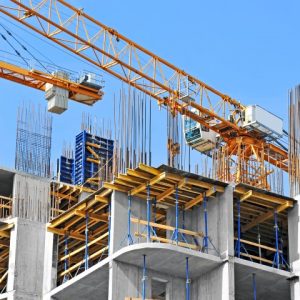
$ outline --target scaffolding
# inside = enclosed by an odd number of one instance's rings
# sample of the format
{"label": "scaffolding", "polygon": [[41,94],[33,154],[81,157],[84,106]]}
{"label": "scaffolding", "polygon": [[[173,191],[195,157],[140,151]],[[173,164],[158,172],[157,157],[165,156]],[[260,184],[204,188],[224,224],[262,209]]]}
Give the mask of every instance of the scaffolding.
{"label": "scaffolding", "polygon": [[[105,182],[98,191],[89,190],[89,196],[83,200],[78,201],[83,188],[54,183],[58,189],[52,192],[52,197],[60,199],[61,213],[49,223],[48,230],[58,236],[58,285],[66,281],[94,265],[108,255],[110,246],[111,194],[115,191],[123,193],[127,196],[128,209],[126,234],[120,244],[120,248],[139,243],[165,243],[220,257],[220,253],[214,245],[214,241],[209,232],[208,224],[210,216],[210,209],[209,202],[220,194],[224,193],[227,184],[165,166],[154,168],[140,163],[137,169],[127,169],[126,174],[119,174],[112,182]],[[288,249],[287,234],[287,210],[294,205],[293,199],[242,184],[238,184],[234,189],[233,194],[234,198],[235,244],[235,253],[236,257],[283,269],[288,269],[286,258]],[[192,230],[185,223],[185,213],[196,207],[195,213],[200,214],[198,219],[201,224],[202,231]],[[145,220],[139,216],[133,216],[132,205],[133,201],[145,201]],[[189,299],[190,289],[189,261],[187,256],[186,263],[186,299]],[[174,226],[167,219],[167,209],[174,209]],[[145,266],[147,261],[145,256]]]}
{"label": "scaffolding", "polygon": [[287,210],[293,206],[294,200],[290,198],[250,187],[245,185],[240,184],[236,186],[234,195],[235,199],[234,209],[235,213],[235,256],[255,262],[282,269],[289,270],[289,265],[287,261],[288,253],[288,233]]}
{"label": "scaffolding", "polygon": [[10,231],[14,226],[14,224],[10,223],[0,222],[0,294],[5,293],[7,290],[7,279],[8,277],[9,259],[10,235]]}
{"label": "scaffolding", "polygon": [[58,285],[75,276],[92,266],[108,255],[109,239],[109,201],[107,197],[110,191],[103,189],[96,195],[93,194],[83,201],[74,205],[68,210],[62,213],[57,217],[51,220],[48,226],[48,231],[55,233],[58,237]]}
{"label": "scaffolding", "polygon": [[74,185],[80,185],[84,184],[91,188],[98,189],[101,185],[103,181],[110,181],[112,177],[114,142],[113,140],[94,135],[91,134],[84,130],[76,136],[75,153],[74,181]]}

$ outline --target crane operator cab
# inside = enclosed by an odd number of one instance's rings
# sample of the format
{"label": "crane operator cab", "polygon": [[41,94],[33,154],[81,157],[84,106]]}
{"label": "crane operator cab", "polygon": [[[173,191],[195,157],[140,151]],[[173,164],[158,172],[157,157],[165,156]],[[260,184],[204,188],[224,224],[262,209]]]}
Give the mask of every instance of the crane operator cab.
{"label": "crane operator cab", "polygon": [[103,85],[103,83],[102,76],[98,75],[94,74],[96,73],[85,72],[83,73],[82,73],[79,79],[79,83],[88,87],[98,90],[102,89]]}
{"label": "crane operator cab", "polygon": [[[204,153],[209,151],[215,148],[216,147],[217,137],[217,133],[208,128],[194,120],[186,116],[183,116],[183,129],[184,137],[186,141],[187,144],[198,151]],[[192,109],[193,114],[198,112],[198,110],[196,109]]]}

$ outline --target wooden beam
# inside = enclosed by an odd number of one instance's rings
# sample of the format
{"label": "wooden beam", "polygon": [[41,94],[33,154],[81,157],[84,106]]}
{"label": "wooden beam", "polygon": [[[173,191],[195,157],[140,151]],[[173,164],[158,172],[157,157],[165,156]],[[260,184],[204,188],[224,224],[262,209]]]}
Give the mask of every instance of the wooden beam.
{"label": "wooden beam", "polygon": [[8,197],[0,195],[0,199],[11,201],[14,200],[10,197]]}
{"label": "wooden beam", "polygon": [[[151,240],[174,245],[175,244],[173,240],[168,239],[160,237],[155,236],[151,236]],[[193,244],[189,244],[184,242],[179,242],[176,245],[187,248],[194,250],[199,250],[199,246]],[[135,236],[140,237],[147,238],[147,236],[146,234],[142,234],[137,232],[135,232]]]}
{"label": "wooden beam", "polygon": [[[94,213],[89,212],[88,215],[89,219],[99,222],[108,222],[108,218]],[[86,212],[79,210],[75,210],[75,215],[80,216],[84,218],[86,217]]]}
{"label": "wooden beam", "polygon": [[241,196],[239,200],[240,200],[240,202],[246,201],[248,199],[252,196],[253,192],[254,191],[250,190],[249,191],[245,193]]}
{"label": "wooden beam", "polygon": [[241,252],[240,255],[246,257],[260,261],[271,264],[272,266],[273,262],[273,261],[257,256],[248,254]]}
{"label": "wooden beam", "polygon": [[198,180],[190,178],[187,179],[187,184],[188,184],[202,188],[207,190],[213,188],[211,187],[215,187],[217,193],[218,192],[224,192],[224,187],[218,186],[213,184]]}
{"label": "wooden beam", "polygon": [[14,227],[14,223],[5,223],[7,224],[0,225],[0,231],[4,231],[12,229]]}
{"label": "wooden beam", "polygon": [[[86,245],[82,245],[84,246],[80,247],[64,256],[59,259],[60,262],[77,254],[86,249]],[[89,247],[97,243],[107,237],[109,233],[107,231],[106,233],[102,235],[97,238],[96,238],[88,243],[88,247]]]}
{"label": "wooden beam", "polygon": [[86,145],[89,146],[99,149],[102,147],[98,144],[93,143],[89,142],[86,142]]}
{"label": "wooden beam", "polygon": [[73,233],[67,230],[54,228],[50,227],[47,228],[48,231],[61,236],[66,236],[66,235],[71,238],[81,241],[85,241],[85,236],[77,233]]}
{"label": "wooden beam", "polygon": [[144,183],[144,179],[142,179],[128,175],[120,174],[118,174],[118,178],[122,180],[137,184],[137,183],[140,184]]}
{"label": "wooden beam", "polygon": [[[64,276],[64,275],[69,273],[81,266],[86,260],[84,259],[80,261],[68,269],[60,273],[59,276],[60,277]],[[107,250],[108,250],[108,246],[105,247],[94,253],[89,256],[89,260],[91,260],[95,258],[100,255]]]}
{"label": "wooden beam", "polygon": [[70,195],[72,194],[65,194],[53,191],[52,190],[51,195],[56,197],[58,198],[62,198],[59,200],[65,199],[67,200],[78,201],[78,198],[77,198],[73,196]]}
{"label": "wooden beam", "polygon": [[0,279],[0,284],[7,278],[8,274],[8,269],[2,276]]}
{"label": "wooden beam", "polygon": [[9,247],[10,245],[9,240],[6,240],[0,239],[0,247]]}
{"label": "wooden beam", "polygon": [[[271,202],[277,204],[283,204],[287,202],[288,201],[292,203],[292,201],[286,200],[286,199],[280,196],[276,197],[276,196],[271,195],[261,192],[259,192],[252,190],[252,197],[255,198]],[[242,187],[236,187],[234,191],[237,193],[242,194],[244,195],[250,189],[246,189]]]}
{"label": "wooden beam", "polygon": [[160,174],[162,172],[157,169],[153,167],[140,163],[138,168],[141,169],[141,170],[156,176]]}
{"label": "wooden beam", "polygon": [[99,156],[88,144],[87,146],[87,150],[98,160],[99,160]]}
{"label": "wooden beam", "polygon": [[102,203],[108,205],[109,201],[107,197],[103,196],[104,193],[102,192],[101,194],[97,195],[95,195],[94,199],[91,200],[87,202],[87,205],[85,209],[84,209],[85,211],[89,209],[95,205],[97,203]]}
{"label": "wooden beam", "polygon": [[[174,231],[175,229],[175,227],[168,225],[160,224],[152,222],[150,222],[150,226],[168,231]],[[197,237],[204,237],[204,236],[203,232],[196,232],[189,230],[179,228],[178,231],[181,233]],[[135,223],[143,225],[147,225],[149,223],[145,220],[141,220],[136,218],[131,218],[131,220],[134,224]]]}
{"label": "wooden beam", "polygon": [[[241,229],[243,233],[254,227],[259,224],[273,217],[274,215],[274,211],[269,211],[263,214],[262,214],[255,219],[249,223],[243,226],[242,227]],[[277,213],[278,213],[285,210],[286,209],[293,206],[292,202],[290,201],[285,201],[287,202],[279,206],[275,209]]]}
{"label": "wooden beam", "polygon": [[83,203],[77,206],[76,205],[76,209],[72,209],[68,211],[60,216],[56,218],[49,223],[48,228],[54,228],[59,225],[63,223],[69,219],[73,216],[75,215],[75,211],[78,210],[82,210],[87,206],[85,205],[87,204]]}
{"label": "wooden beam", "polygon": [[[276,252],[276,249],[271,247],[267,246],[254,242],[248,241],[249,240],[240,239],[241,242],[245,244],[246,244],[259,248],[267,250],[274,252]],[[239,239],[235,237],[234,239],[237,240]],[[283,251],[279,250],[280,253],[283,253],[281,252]]]}
{"label": "wooden beam", "polygon": [[14,224],[12,223],[8,224],[5,224],[0,226],[0,237],[10,238],[10,231],[14,226]]}
{"label": "wooden beam", "polygon": [[150,180],[152,178],[152,174],[151,176],[149,173],[147,173],[140,171],[129,169],[127,169],[127,174],[141,179],[141,178],[146,180]]}
{"label": "wooden beam", "polygon": [[[48,231],[61,236],[66,236],[66,235],[70,238],[80,241],[84,241],[85,243],[85,235],[83,235],[79,233],[71,232],[67,230],[54,228],[50,228],[48,227],[47,229]],[[93,236],[89,236],[89,241],[94,241],[95,239],[95,237]],[[98,241],[96,244],[104,246],[102,245],[104,244]]]}
{"label": "wooden beam", "polygon": [[209,190],[205,192],[200,194],[196,197],[185,204],[185,210],[189,209],[198,204],[202,202],[204,198],[204,196],[209,197],[216,193],[216,189],[215,186],[212,186]]}
{"label": "wooden beam", "polygon": [[200,194],[196,197],[185,204],[185,210],[189,209],[198,204],[202,202],[204,198],[203,194],[202,193]]}
{"label": "wooden beam", "polygon": [[128,193],[128,192],[130,189],[130,188],[123,186],[111,183],[104,182],[103,187],[109,189],[119,191],[121,192]]}
{"label": "wooden beam", "polygon": [[148,185],[151,186],[166,178],[166,172],[162,172],[164,173],[160,173],[146,183],[144,183],[133,189],[129,192],[133,197],[135,195],[146,189]]}
{"label": "wooden beam", "polygon": [[95,159],[88,157],[87,156],[87,161],[97,164],[100,164],[100,160]]}
{"label": "wooden beam", "polygon": [[[174,193],[176,188],[176,185],[175,185],[171,187],[166,190],[162,193],[156,196],[156,201],[158,202],[162,201],[167,197]],[[177,185],[177,186],[180,190],[186,183],[186,178],[183,178]]]}

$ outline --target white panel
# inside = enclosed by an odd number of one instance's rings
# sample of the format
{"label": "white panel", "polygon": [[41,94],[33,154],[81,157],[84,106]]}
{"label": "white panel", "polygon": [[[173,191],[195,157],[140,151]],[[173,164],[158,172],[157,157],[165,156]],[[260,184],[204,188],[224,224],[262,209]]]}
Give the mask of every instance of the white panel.
{"label": "white panel", "polygon": [[273,114],[268,111],[257,105],[251,105],[246,108],[245,113],[245,120],[242,126],[246,128],[250,131],[256,131],[267,135],[271,138],[277,138],[283,135],[283,123],[282,119]]}

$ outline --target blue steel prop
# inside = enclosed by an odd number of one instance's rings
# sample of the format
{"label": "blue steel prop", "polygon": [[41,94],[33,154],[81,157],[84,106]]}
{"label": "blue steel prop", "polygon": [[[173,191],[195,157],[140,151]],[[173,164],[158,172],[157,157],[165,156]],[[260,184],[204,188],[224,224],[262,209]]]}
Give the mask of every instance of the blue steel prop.
{"label": "blue steel prop", "polygon": [[146,284],[147,278],[146,261],[146,255],[143,255],[143,269],[142,286],[142,300],[145,300],[146,298]]}
{"label": "blue steel prop", "polygon": [[186,300],[190,300],[190,287],[191,281],[189,277],[189,259],[190,258],[186,257]]}
{"label": "blue steel prop", "polygon": [[179,201],[178,188],[176,185],[175,194],[175,228],[173,232],[171,237],[171,241],[176,243],[177,246],[180,241],[179,238],[180,235],[182,239],[188,246],[188,243],[185,237],[185,235],[180,232],[179,227]]}
{"label": "blue steel prop", "polygon": [[282,241],[281,242],[281,250],[279,247],[279,235],[278,218],[278,214],[276,210],[274,212],[274,222],[275,240],[275,249],[276,249],[274,257],[272,266],[278,269],[282,266],[283,267],[285,267],[288,271],[290,268],[290,267],[286,260],[285,260],[283,252],[283,248]]}

